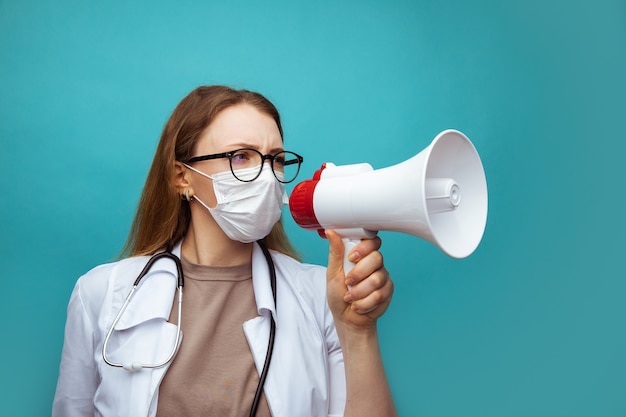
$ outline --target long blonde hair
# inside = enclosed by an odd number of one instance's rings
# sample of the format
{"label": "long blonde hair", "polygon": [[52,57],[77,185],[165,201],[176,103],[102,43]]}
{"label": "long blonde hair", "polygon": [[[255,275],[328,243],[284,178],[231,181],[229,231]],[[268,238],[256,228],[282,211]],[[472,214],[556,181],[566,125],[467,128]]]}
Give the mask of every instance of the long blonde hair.
{"label": "long blonde hair", "polygon": [[[126,243],[121,256],[131,256],[150,255],[165,249],[169,250],[183,238],[189,225],[191,214],[189,203],[180,197],[173,183],[175,165],[175,161],[185,161],[191,158],[200,136],[222,110],[235,105],[245,103],[274,118],[282,138],[283,133],[279,112],[271,102],[259,93],[243,90],[237,90],[224,86],[202,86],[195,89],[178,104],[164,128],[150,169]],[[288,239],[281,219],[264,240],[268,248],[276,250],[298,259],[299,255]]]}

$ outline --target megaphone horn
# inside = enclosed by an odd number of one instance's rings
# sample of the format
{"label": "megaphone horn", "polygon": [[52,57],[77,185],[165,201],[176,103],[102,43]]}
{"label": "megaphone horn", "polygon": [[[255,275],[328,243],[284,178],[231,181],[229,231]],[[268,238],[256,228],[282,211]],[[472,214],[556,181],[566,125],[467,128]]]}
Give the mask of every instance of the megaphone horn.
{"label": "megaphone horn", "polygon": [[422,238],[439,247],[444,253],[454,258],[465,258],[474,252],[482,238],[486,224],[488,201],[486,180],[480,157],[470,140],[462,133],[456,130],[445,130],[436,136],[429,146],[410,159],[390,167],[374,170],[368,163],[339,166],[326,162],[310,179],[297,184],[292,191],[289,202],[290,211],[296,223],[303,228],[317,230],[323,237],[325,229],[335,229],[348,242],[373,237],[381,230],[402,232]]}

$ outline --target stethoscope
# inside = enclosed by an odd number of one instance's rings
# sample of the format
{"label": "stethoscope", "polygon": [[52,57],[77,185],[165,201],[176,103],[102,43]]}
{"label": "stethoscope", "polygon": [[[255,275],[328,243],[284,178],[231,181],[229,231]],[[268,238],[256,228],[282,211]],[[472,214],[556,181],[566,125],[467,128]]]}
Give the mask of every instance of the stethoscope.
{"label": "stethoscope", "polygon": [[[133,372],[146,368],[151,369],[164,367],[172,361],[176,354],[180,346],[182,333],[181,326],[182,304],[184,280],[184,276],[180,259],[170,251],[164,251],[153,255],[148,261],[136,279],[131,289],[122,306],[116,316],[105,337],[102,350],[102,356],[105,363],[113,367],[123,368],[128,371]],[[161,363],[150,364],[135,362],[124,364],[112,362],[107,355],[107,349],[110,338],[114,329],[117,325],[136,291],[143,277],[148,274],[154,263],[163,258],[168,258],[175,262],[177,273],[177,298],[178,312],[176,337],[171,351],[165,360]],[[262,372],[261,373],[250,413],[250,417],[255,415],[260,400],[263,387],[269,367],[273,351],[276,325],[273,316],[270,314],[271,321],[268,348]],[[265,244],[261,241],[257,241],[264,254],[269,268],[272,293],[275,306],[276,304],[276,277],[275,266],[272,258]]]}

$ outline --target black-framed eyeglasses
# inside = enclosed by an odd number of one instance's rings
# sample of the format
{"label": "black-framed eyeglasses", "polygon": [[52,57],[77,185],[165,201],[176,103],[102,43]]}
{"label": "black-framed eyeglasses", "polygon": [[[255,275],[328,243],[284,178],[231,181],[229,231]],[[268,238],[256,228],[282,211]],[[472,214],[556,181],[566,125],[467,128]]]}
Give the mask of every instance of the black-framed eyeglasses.
{"label": "black-framed eyeglasses", "polygon": [[281,151],[271,155],[264,155],[256,149],[248,148],[243,148],[232,151],[222,153],[207,155],[193,157],[184,162],[188,164],[201,161],[224,158],[228,158],[231,171],[236,178],[243,182],[250,182],[258,178],[262,171],[265,160],[269,160],[272,171],[277,180],[282,183],[291,183],[297,176],[303,161],[303,157],[293,152],[287,151]]}

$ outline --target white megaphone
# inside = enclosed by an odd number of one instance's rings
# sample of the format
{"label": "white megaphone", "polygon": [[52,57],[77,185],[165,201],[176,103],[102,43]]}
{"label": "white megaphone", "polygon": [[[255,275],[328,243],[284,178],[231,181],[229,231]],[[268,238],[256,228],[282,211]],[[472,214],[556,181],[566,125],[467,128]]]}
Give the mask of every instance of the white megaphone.
{"label": "white megaphone", "polygon": [[296,223],[303,228],[315,230],[324,238],[324,229],[333,229],[343,238],[345,249],[344,269],[346,274],[353,265],[347,261],[348,251],[364,238],[374,238],[379,230],[402,232],[422,238],[436,245],[445,253],[454,258],[465,258],[474,252],[482,238],[486,223],[488,204],[486,179],[480,158],[474,146],[464,134],[455,130],[445,130],[438,135],[427,148],[410,159],[390,167],[375,170],[367,163],[339,166],[325,162],[312,178],[295,185],[289,200],[290,211]]}

